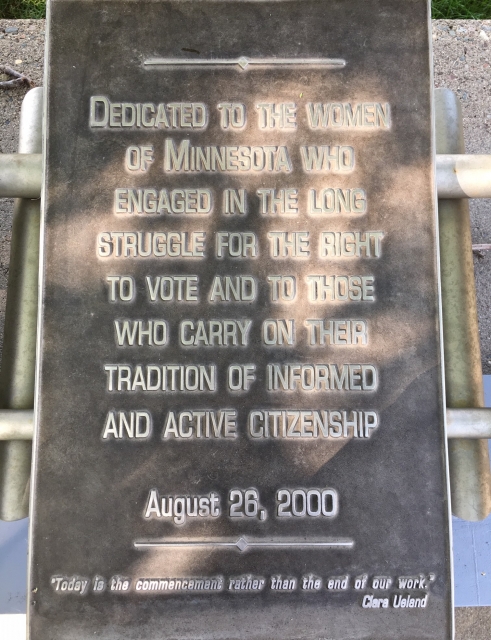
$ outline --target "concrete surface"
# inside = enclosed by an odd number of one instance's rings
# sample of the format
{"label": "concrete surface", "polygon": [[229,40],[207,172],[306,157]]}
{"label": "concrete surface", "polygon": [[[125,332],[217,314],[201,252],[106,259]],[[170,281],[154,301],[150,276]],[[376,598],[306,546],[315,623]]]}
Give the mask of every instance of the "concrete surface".
{"label": "concrete surface", "polygon": [[[491,153],[491,21],[433,21],[433,31],[435,86],[451,88],[459,95],[463,107],[467,153]],[[24,20],[12,21],[0,20],[0,65],[5,64],[30,76],[36,86],[42,85],[45,21]],[[491,315],[488,311],[491,300],[491,251],[486,251],[482,257],[475,256],[475,269],[477,286],[483,372],[491,374]],[[20,106],[26,89],[0,90],[0,153],[16,152]],[[491,636],[491,607],[456,608],[456,640],[489,640]],[[12,201],[0,199],[0,345],[2,336],[8,272]],[[473,243],[478,244],[491,243],[491,200],[471,201]],[[4,33],[7,28],[18,29],[17,33]]]}
{"label": "concrete surface", "polygon": [[464,608],[455,608],[455,617],[456,629],[455,640],[488,640],[491,636],[491,607],[468,607]]}

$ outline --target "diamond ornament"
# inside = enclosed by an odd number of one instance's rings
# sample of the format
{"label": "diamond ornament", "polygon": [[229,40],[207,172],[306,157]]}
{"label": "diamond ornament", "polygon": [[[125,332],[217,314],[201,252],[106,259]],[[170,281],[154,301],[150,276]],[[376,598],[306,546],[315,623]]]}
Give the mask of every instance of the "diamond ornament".
{"label": "diamond ornament", "polygon": [[239,66],[243,69],[245,70],[246,68],[249,64],[249,60],[245,57],[240,57],[238,61]]}
{"label": "diamond ornament", "polygon": [[246,540],[242,537],[237,541],[236,546],[237,546],[239,550],[243,552],[248,546],[248,544]]}

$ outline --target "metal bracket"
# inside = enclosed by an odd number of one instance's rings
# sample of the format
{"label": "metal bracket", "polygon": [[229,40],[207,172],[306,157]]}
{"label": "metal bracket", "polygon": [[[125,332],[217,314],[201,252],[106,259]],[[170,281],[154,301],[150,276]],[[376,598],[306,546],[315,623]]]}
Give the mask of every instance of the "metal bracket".
{"label": "metal bracket", "polygon": [[[462,117],[457,96],[448,89],[436,89],[435,94],[437,155],[436,160],[436,177],[439,206],[442,297],[447,408],[447,431],[453,513],[466,520],[481,520],[491,512],[491,476],[487,439],[491,437],[491,410],[484,407],[468,204],[463,198],[491,198],[491,155],[465,156],[462,131]],[[42,109],[42,88],[36,88],[26,94],[22,107],[18,154],[0,154],[0,197],[18,197],[15,207],[2,365],[0,375],[0,452],[0,520],[17,520],[27,516],[33,416],[39,237],[39,201],[42,179],[41,131]]]}
{"label": "metal bracket", "polygon": [[[446,402],[449,409],[478,409],[484,407],[484,398],[476,299],[469,208],[467,200],[440,198],[438,202],[443,336]],[[449,440],[448,447],[451,500],[453,513],[463,519],[473,521],[484,519],[491,512],[491,475],[487,440],[475,438],[471,429],[470,434],[459,430],[463,437]],[[452,91],[438,88],[435,92],[436,140],[436,153],[462,156],[464,149],[462,114],[459,99]],[[465,426],[465,419],[461,426]]]}
{"label": "metal bracket", "polygon": [[[34,390],[37,320],[40,220],[40,201],[26,198],[16,199],[14,209],[8,287],[0,381],[0,409],[32,411],[34,404]],[[18,438],[0,442],[0,519],[10,521],[24,518],[28,515],[32,441]],[[43,91],[41,87],[28,91],[23,101],[20,120],[19,153],[40,156],[42,149],[42,129]],[[39,189],[33,196],[39,198]],[[32,192],[26,197],[33,198]]]}

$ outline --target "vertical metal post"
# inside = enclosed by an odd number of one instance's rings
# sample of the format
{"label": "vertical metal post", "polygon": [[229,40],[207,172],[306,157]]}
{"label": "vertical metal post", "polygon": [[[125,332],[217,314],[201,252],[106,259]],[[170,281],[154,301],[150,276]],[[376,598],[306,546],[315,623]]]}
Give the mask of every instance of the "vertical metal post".
{"label": "vertical metal post", "polygon": [[[40,210],[40,200],[16,199],[14,210],[3,349],[0,377],[0,409],[33,409],[34,391],[38,289]],[[0,519],[11,521],[27,517],[28,511],[30,471],[31,465],[31,442],[22,440],[0,442]],[[40,87],[27,92],[22,105],[20,123],[19,153],[42,153],[42,126],[43,92]]]}
{"label": "vertical metal post", "polygon": [[[439,200],[438,206],[439,214],[442,298],[445,372],[447,408],[476,408],[484,406],[484,400],[473,262],[469,208],[467,200]],[[456,439],[448,441],[452,511],[455,515],[466,520],[475,521],[485,519],[491,511],[491,477],[488,444],[487,440]],[[452,91],[438,88],[435,92],[436,150],[437,154],[464,154],[462,116],[459,100]]]}

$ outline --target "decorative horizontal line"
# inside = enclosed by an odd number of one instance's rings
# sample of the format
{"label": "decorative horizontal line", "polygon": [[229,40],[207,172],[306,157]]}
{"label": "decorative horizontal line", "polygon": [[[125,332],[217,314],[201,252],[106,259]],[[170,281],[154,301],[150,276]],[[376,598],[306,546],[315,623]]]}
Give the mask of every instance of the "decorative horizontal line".
{"label": "decorative horizontal line", "polygon": [[242,552],[252,548],[353,548],[355,542],[350,539],[332,539],[320,541],[302,541],[282,539],[260,540],[247,540],[244,536],[234,540],[200,540],[170,541],[166,540],[146,541],[134,541],[134,547],[138,549],[153,548],[175,548],[179,547],[196,548],[235,548]]}
{"label": "decorative horizontal line", "polygon": [[152,58],[144,61],[144,66],[200,66],[204,67],[227,66],[237,66],[243,70],[245,70],[250,67],[261,66],[319,66],[332,69],[342,68],[346,66],[346,62],[344,59],[326,58],[249,58],[242,56],[235,59],[220,59],[208,58],[204,59],[174,58]]}

